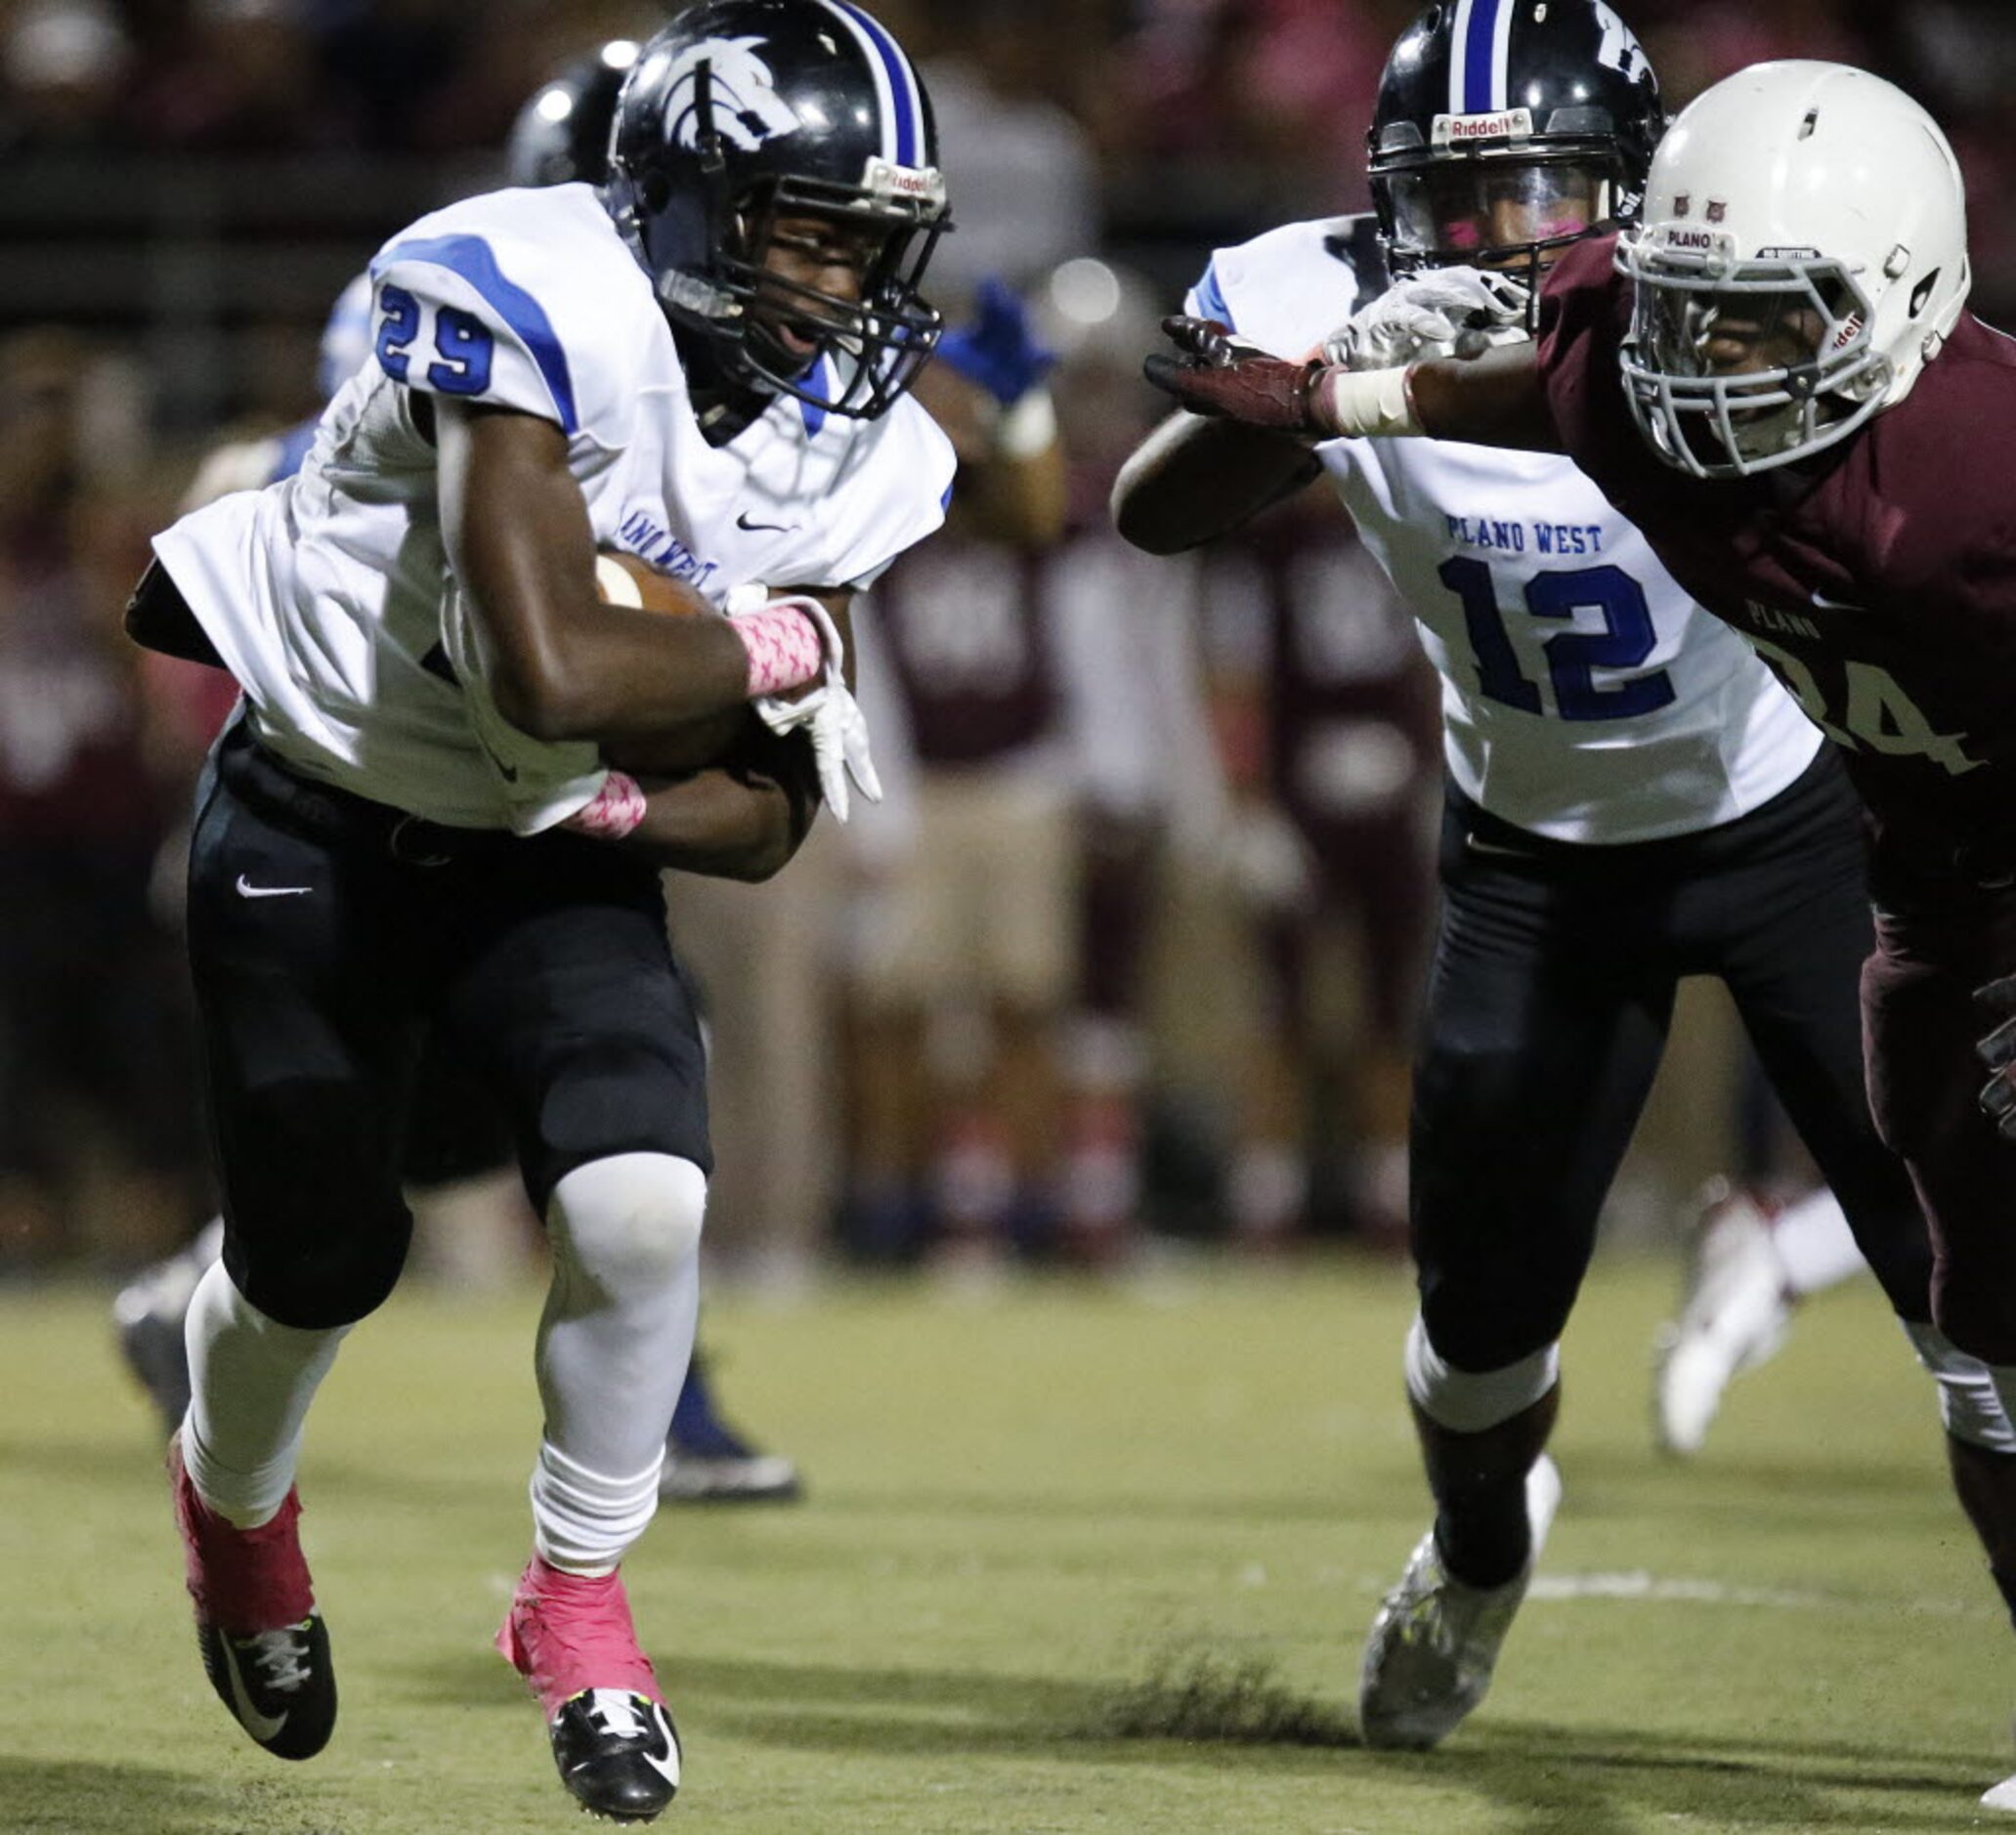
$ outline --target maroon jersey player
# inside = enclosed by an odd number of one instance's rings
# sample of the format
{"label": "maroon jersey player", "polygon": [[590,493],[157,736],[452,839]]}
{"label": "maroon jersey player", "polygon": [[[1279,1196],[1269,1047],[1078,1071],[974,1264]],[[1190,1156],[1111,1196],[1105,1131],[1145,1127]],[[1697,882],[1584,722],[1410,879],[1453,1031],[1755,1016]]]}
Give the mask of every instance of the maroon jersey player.
{"label": "maroon jersey player", "polygon": [[[1194,409],[1315,436],[1421,434],[1566,451],[1639,528],[1683,587],[1746,636],[1826,734],[1841,747],[1867,812],[1878,938],[1862,982],[1871,1099],[1885,1137],[1909,1165],[1935,1237],[1935,1329],[1919,1348],[1940,1376],[1955,1482],[2013,1612],[2016,1592],[2016,1154],[1997,1134],[1997,1117],[2016,1134],[2016,1024],[1982,1042],[1996,1080],[1980,1092],[1976,1035],[2016,1011],[2016,345],[1963,312],[1969,284],[1963,189],[1951,149],[1930,115],[1887,82],[1838,64],[1783,63],[1753,66],[1707,91],[1677,120],[1654,157],[1642,224],[1626,240],[1582,243],[1557,264],[1544,286],[1537,340],[1498,348],[1471,364],[1438,360],[1376,371],[1261,360],[1199,320],[1171,322],[1181,357],[1151,359],[1150,375]],[[1986,1801],[2016,1809],[2016,1778]]]}

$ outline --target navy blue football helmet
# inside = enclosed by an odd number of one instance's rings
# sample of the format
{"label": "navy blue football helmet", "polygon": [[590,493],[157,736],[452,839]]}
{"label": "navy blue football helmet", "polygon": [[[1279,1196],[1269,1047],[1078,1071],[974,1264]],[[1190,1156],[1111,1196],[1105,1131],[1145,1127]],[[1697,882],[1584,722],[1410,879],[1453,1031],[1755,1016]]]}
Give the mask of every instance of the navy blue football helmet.
{"label": "navy blue football helmet", "polygon": [[519,112],[506,146],[507,182],[514,187],[540,188],[573,182],[601,183],[605,174],[611,133],[619,93],[640,51],[635,40],[615,39],[563,66],[537,90]]}
{"label": "navy blue football helmet", "polygon": [[1549,252],[1638,216],[1651,155],[1666,124],[1656,78],[1639,42],[1607,0],[1437,0],[1397,41],[1383,73],[1369,143],[1371,189],[1389,267],[1398,275],[1433,265],[1477,265],[1521,271],[1533,282]]}
{"label": "navy blue football helmet", "polygon": [[[604,197],[674,325],[705,336],[726,377],[762,394],[788,394],[828,412],[873,419],[902,395],[936,343],[942,320],[918,290],[936,239],[950,228],[930,103],[908,58],[885,28],[850,0],[705,0],[645,45],[620,96]],[[863,247],[859,300],[791,282],[765,268],[781,225],[808,219]]]}

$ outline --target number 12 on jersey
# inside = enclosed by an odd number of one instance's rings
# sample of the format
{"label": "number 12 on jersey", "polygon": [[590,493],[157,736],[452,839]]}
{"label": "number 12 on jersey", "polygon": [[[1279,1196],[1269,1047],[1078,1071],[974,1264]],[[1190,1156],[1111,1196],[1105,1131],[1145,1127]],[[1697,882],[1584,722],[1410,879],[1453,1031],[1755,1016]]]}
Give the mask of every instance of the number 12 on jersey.
{"label": "number 12 on jersey", "polygon": [[[1559,716],[1569,721],[1609,720],[1649,714],[1673,703],[1676,691],[1664,668],[1604,687],[1596,683],[1595,669],[1626,670],[1641,666],[1656,645],[1656,633],[1645,592],[1636,580],[1612,565],[1582,570],[1537,572],[1523,588],[1528,615],[1536,619],[1566,619],[1582,609],[1602,614],[1603,631],[1560,631],[1542,643]],[[1480,692],[1487,699],[1535,715],[1544,712],[1541,691],[1523,674],[1499,603],[1490,567],[1472,557],[1453,557],[1439,568],[1438,576],[1461,600],[1466,626],[1477,661]]]}

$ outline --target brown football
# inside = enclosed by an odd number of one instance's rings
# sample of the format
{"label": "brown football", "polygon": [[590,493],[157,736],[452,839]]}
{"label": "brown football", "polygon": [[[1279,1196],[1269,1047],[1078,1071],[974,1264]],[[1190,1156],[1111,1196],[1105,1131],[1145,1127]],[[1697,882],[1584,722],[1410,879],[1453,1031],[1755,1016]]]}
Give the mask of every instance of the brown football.
{"label": "brown football", "polygon": [[[720,761],[749,730],[752,716],[745,705],[667,729],[663,735],[601,747],[610,764],[640,778],[676,777]],[[607,603],[635,607],[671,616],[713,615],[690,588],[627,552],[604,551],[596,556],[597,596]]]}

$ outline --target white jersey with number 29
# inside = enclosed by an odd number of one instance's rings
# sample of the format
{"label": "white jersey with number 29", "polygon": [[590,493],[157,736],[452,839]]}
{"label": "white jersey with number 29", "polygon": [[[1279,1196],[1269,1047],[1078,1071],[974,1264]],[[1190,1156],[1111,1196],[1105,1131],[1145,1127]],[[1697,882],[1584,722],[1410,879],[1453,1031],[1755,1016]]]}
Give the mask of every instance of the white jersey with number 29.
{"label": "white jersey with number 29", "polygon": [[[1415,615],[1424,646],[1441,677],[1446,764],[1455,786],[1490,813],[1532,832],[1570,843],[1623,843],[1694,832],[1737,819],[1785,789],[1811,762],[1823,740],[1741,638],[1691,600],[1657,562],[1643,537],[1567,458],[1422,439],[1331,441],[1317,451],[1364,541]],[[1302,359],[1387,284],[1368,218],[1292,224],[1217,254],[1185,305],[1190,314],[1221,320],[1251,344],[1286,359]]]}
{"label": "white jersey with number 29", "polygon": [[437,450],[415,406],[421,396],[493,405],[556,423],[599,546],[626,550],[680,577],[718,608],[734,586],[839,587],[863,584],[941,523],[955,466],[949,441],[907,396],[877,421],[846,420],[786,397],[719,447],[704,437],[676,344],[645,276],[590,187],[578,184],[472,197],[417,221],[372,261],[372,355],[327,406],[299,474],[264,490],[226,496],[156,537],[156,553],[245,692],[255,736],[296,771],[443,824],[534,832],[563,820],[597,794],[606,773],[593,744],[542,742],[512,727],[495,707],[486,635],[450,568],[439,518]]}

